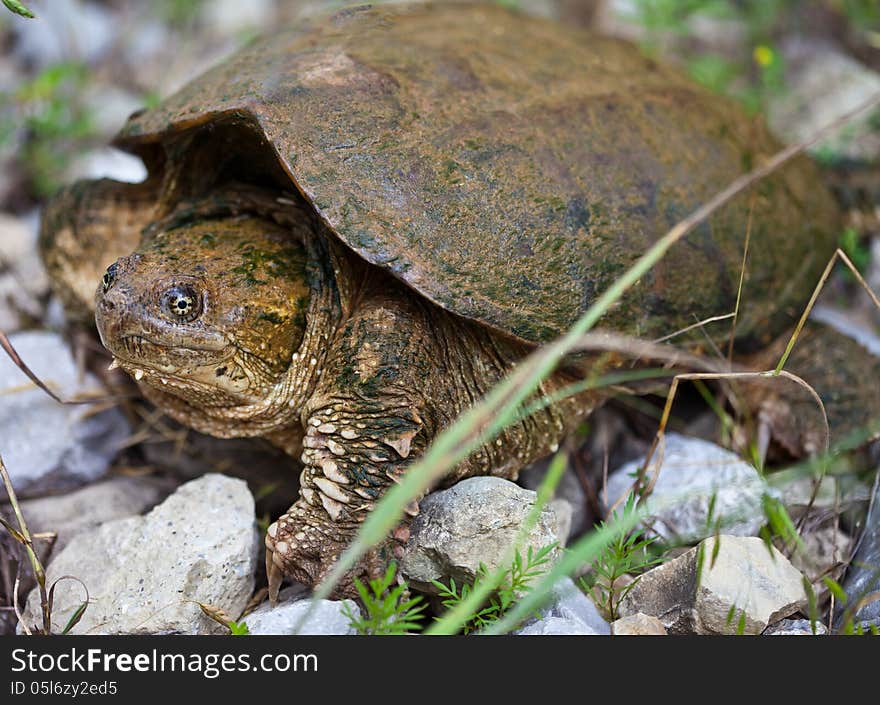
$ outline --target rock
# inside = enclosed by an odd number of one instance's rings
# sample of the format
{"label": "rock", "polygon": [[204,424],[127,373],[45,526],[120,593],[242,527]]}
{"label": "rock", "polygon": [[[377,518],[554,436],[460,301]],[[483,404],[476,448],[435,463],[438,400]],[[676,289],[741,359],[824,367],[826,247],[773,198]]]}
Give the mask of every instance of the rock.
{"label": "rock", "polygon": [[[802,576],[777,549],[767,547],[760,538],[723,535],[718,537],[717,556],[713,557],[717,539],[709,538],[684,554],[643,574],[618,607],[622,617],[640,613],[658,617],[671,634],[738,634],[741,621],[743,634],[759,634],[770,624],[806,607],[807,599]],[[698,585],[698,563],[701,567]]]}
{"label": "rock", "polygon": [[579,621],[554,617],[548,617],[529,624],[522,628],[511,633],[512,635],[523,636],[594,636],[598,635]]}
{"label": "rock", "polygon": [[809,619],[784,619],[770,626],[762,632],[763,635],[784,636],[817,636],[827,634],[827,628],[820,622],[811,623]]}
{"label": "rock", "polygon": [[[573,469],[569,466],[564,472],[555,490],[555,498],[566,501],[570,509],[570,518],[569,529],[565,535],[577,535],[589,528],[589,520],[584,491]],[[545,476],[549,465],[549,461],[543,460],[532,464],[520,472],[517,483],[530,490],[537,490]]]}
{"label": "rock", "polygon": [[25,220],[9,215],[0,213],[0,329],[8,334],[17,330],[27,324],[28,320],[39,320],[43,312],[43,301],[49,294],[49,280],[41,261],[37,252],[37,228],[33,227]]}
{"label": "rock", "polygon": [[[78,534],[95,529],[108,521],[140,514],[153,506],[168,493],[169,485],[157,478],[147,477],[124,477],[118,476],[63,495],[26,500],[20,503],[23,516],[31,533],[46,532],[55,532],[57,537],[53,545],[53,551],[56,555]],[[15,525],[14,515],[10,507],[4,507],[1,512]]]}
{"label": "rock", "polygon": [[[650,463],[654,469],[662,451],[662,464],[659,476],[647,504],[651,515],[644,523],[650,525],[650,532],[669,542],[694,543],[715,533],[715,522],[720,520],[722,533],[745,536],[755,535],[766,521],[763,510],[762,496],[768,489],[755,469],[732,452],[703,440],[668,432],[665,437],[665,449],[658,447]],[[634,475],[645,460],[644,456],[619,468],[609,476],[606,492],[612,507],[633,484]],[[709,509],[714,493],[715,497],[713,516],[710,522]]]}
{"label": "rock", "polygon": [[[880,564],[880,485],[875,490],[871,510],[866,519],[856,552],[843,580],[842,587],[848,598],[846,606],[837,602],[834,620],[835,632],[843,630],[847,621],[852,618],[853,626],[860,626],[866,630],[873,626],[880,627],[880,599],[868,602],[866,598],[880,593],[880,573],[877,568]],[[858,605],[864,599],[866,604]]]}
{"label": "rock", "polygon": [[65,181],[71,182],[81,179],[95,179],[106,178],[129,183],[138,183],[144,180],[147,174],[146,169],[141,159],[111,147],[103,147],[85,153],[74,159],[69,168],[65,173]]}
{"label": "rock", "polygon": [[201,18],[204,24],[217,33],[224,36],[233,35],[249,29],[253,30],[270,27],[273,21],[275,12],[275,0],[250,0],[246,3],[242,3],[238,0],[215,0],[202,6]]}
{"label": "rock", "polygon": [[607,635],[611,632],[609,625],[602,617],[594,604],[575,584],[571,578],[566,577],[555,584],[552,601],[541,609],[541,617],[528,621],[523,627],[511,633],[515,635]]}
{"label": "rock", "polygon": [[[130,435],[129,425],[118,408],[111,408],[94,414],[90,405],[60,405],[33,385],[24,374],[4,353],[0,352],[0,427],[3,431],[0,450],[16,491],[20,497],[72,488],[94,480],[103,475],[122,443]],[[28,331],[10,335],[10,341],[24,361],[42,381],[55,390],[63,398],[70,399],[79,393],[106,394],[98,380],[88,372],[80,379],[68,345],[56,334],[44,331]]]}
{"label": "rock", "polygon": [[668,633],[662,622],[656,617],[640,613],[636,613],[626,617],[622,617],[611,624],[611,634],[615,636],[667,635]]}
{"label": "rock", "polygon": [[[768,120],[771,128],[780,138],[789,143],[797,143],[865,102],[880,91],[880,75],[849,56],[834,44],[809,37],[792,36],[783,41],[779,48],[785,67],[785,91],[773,92],[768,107]],[[842,159],[873,163],[880,157],[880,132],[873,128],[873,117],[870,111],[841,128],[831,136],[810,148],[811,153]]]}
{"label": "rock", "polygon": [[844,562],[848,560],[852,549],[852,539],[844,532],[831,526],[824,526],[800,535],[803,546],[796,546],[790,556],[791,564],[812,582],[814,591],[821,597],[828,590],[822,578],[827,577],[837,580],[840,576]]}
{"label": "rock", "polygon": [[356,635],[356,631],[350,624],[349,620],[343,612],[343,607],[347,606],[355,615],[359,612],[355,602],[351,600],[338,601],[320,600],[317,607],[298,632],[293,630],[311,603],[310,599],[286,599],[289,588],[280,594],[281,601],[273,608],[268,602],[263,603],[241,621],[247,622],[250,635]]}
{"label": "rock", "polygon": [[860,505],[866,505],[870,498],[870,488],[862,483],[845,476],[838,477],[826,476],[822,479],[816,491],[813,478],[797,474],[790,476],[784,471],[771,475],[773,484],[788,511],[795,519],[800,518],[809,507],[813,512],[827,510],[838,511]]}
{"label": "rock", "polygon": [[27,5],[39,18],[35,21],[17,21],[11,25],[16,38],[14,53],[18,59],[41,68],[67,61],[77,61],[94,62],[101,58],[110,48],[118,31],[114,14],[95,4],[78,0],[30,0]]}
{"label": "rock", "polygon": [[574,510],[571,505],[567,500],[560,498],[555,498],[548,503],[548,507],[556,517],[556,522],[555,531],[560,546],[566,545],[571,531]]}
{"label": "rock", "polygon": [[[87,113],[92,116],[93,129],[96,134],[104,136],[108,139],[112,138],[122,127],[132,113],[144,108],[144,96],[109,84],[90,84],[80,98]],[[136,163],[141,163],[141,170],[146,173],[140,159],[120,150],[112,150]],[[132,181],[140,181],[145,177],[140,177]],[[111,147],[106,149],[111,152]]]}
{"label": "rock", "polygon": [[[196,602],[218,607],[234,618],[242,612],[252,594],[259,546],[252,496],[243,481],[213,474],[186,484],[146,515],[115,520],[80,535],[51,561],[47,570],[48,585],[64,574],[78,577],[89,590],[90,603],[72,634],[193,634],[223,632],[223,627],[205,616]],[[70,580],[58,584],[52,618],[53,632],[60,631],[85,597],[82,586]],[[36,590],[30,593],[25,618],[29,624],[39,622],[39,597]]]}
{"label": "rock", "polygon": [[[465,479],[448,489],[432,493],[421,501],[419,514],[413,521],[409,538],[400,564],[402,574],[419,590],[435,594],[431,580],[439,580],[447,585],[452,578],[458,583],[472,583],[482,562],[492,571],[500,566],[535,500],[537,493],[521,488],[512,482],[497,477],[485,476]],[[545,505],[521,552],[524,558],[529,546],[536,552],[547,545],[561,542],[558,534],[559,518],[549,506]],[[558,548],[551,552],[551,559],[555,559]]]}

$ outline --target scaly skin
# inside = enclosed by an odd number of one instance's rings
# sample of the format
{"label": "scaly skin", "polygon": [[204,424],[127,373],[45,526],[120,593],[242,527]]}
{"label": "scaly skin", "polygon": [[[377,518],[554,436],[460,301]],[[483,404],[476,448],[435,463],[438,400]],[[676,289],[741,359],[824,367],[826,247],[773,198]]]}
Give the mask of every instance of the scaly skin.
{"label": "scaly skin", "polygon": [[[149,399],[178,421],[218,437],[262,436],[303,459],[300,498],[267,532],[267,562],[273,598],[284,575],[313,586],[327,573],[370,509],[442,429],[478,399],[531,348],[446,312],[325,236],[312,215],[289,200],[236,184],[202,201],[180,204],[155,222],[144,223],[141,245],[109,267],[95,296],[96,320],[103,344],[114,354],[115,363],[131,374]],[[553,450],[567,431],[602,400],[595,391],[564,400],[509,427],[495,441],[479,449],[454,469],[445,484],[480,473],[515,478],[522,467]],[[405,524],[348,577],[371,576],[381,571],[407,533]],[[538,393],[548,394],[574,380],[561,371],[549,379]],[[339,585],[337,595],[354,595],[351,579]]]}

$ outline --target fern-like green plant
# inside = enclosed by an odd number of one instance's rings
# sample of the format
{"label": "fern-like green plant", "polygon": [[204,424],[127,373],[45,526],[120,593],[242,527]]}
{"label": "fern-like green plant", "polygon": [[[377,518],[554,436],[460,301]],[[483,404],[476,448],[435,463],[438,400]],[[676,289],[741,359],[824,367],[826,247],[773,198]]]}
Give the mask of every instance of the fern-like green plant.
{"label": "fern-like green plant", "polygon": [[355,578],[354,583],[360,597],[366,614],[364,615],[351,609],[348,603],[343,605],[343,613],[348,619],[351,626],[361,635],[398,635],[421,631],[420,614],[427,606],[420,596],[408,599],[406,594],[408,587],[405,583],[391,587],[395,580],[397,566],[395,562],[390,562],[382,578],[368,580],[368,585],[364,585],[359,579]]}
{"label": "fern-like green plant", "polygon": [[[529,547],[525,558],[517,551],[498,588],[481,609],[473,614],[463,627],[464,634],[481,630],[498,621],[521,596],[528,591],[533,580],[546,572],[546,567],[550,560],[550,554],[558,544],[552,543],[536,551]],[[473,585],[465,583],[459,587],[452,578],[448,586],[437,580],[431,582],[437,588],[442,605],[450,610],[468,597],[473,589],[489,576],[490,570],[481,562]]]}
{"label": "fern-like green plant", "polygon": [[[635,586],[640,578],[636,577],[625,585],[620,585],[619,580],[622,576],[642,573],[661,562],[661,558],[648,550],[657,538],[647,536],[644,528],[636,528],[629,532],[619,534],[592,563],[592,571],[590,575],[580,579],[582,589],[590,595],[606,620],[613,621],[619,618],[619,604]],[[633,495],[628,498],[621,511],[613,512],[610,523],[614,524],[627,519],[636,513],[636,499]],[[607,522],[600,522],[600,529],[606,528]]]}

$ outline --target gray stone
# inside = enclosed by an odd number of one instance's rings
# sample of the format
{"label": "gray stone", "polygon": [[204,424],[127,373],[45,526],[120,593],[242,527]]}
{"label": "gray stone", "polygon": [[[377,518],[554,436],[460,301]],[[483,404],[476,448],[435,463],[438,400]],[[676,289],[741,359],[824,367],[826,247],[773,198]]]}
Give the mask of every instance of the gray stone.
{"label": "gray stone", "polygon": [[[60,405],[33,385],[24,374],[4,353],[0,352],[0,427],[3,431],[0,450],[16,491],[20,497],[75,487],[92,481],[103,475],[122,443],[130,434],[129,425],[118,408],[111,408],[94,414],[90,405]],[[28,331],[10,335],[10,341],[24,361],[38,377],[65,400],[80,394],[102,395],[107,393],[94,376],[86,373],[80,378],[68,345],[57,334],[43,331]]]}
{"label": "gray stone", "polygon": [[737,634],[741,625],[744,634],[759,634],[770,624],[805,608],[807,599],[802,576],[777,549],[767,547],[760,538],[723,535],[717,538],[710,538],[681,556],[643,574],[618,607],[622,617],[640,612],[658,617],[670,633],[713,634]]}
{"label": "gray stone", "polygon": [[522,628],[512,633],[519,635],[580,634],[599,635],[608,635],[611,629],[592,601],[579,589],[571,578],[567,577],[557,582],[553,587],[551,600],[541,609],[539,618],[530,620]]}
{"label": "gray stone", "polygon": [[[258,536],[254,513],[254,500],[244,481],[215,474],[187,483],[145,516],[120,519],[106,523],[94,530],[80,535],[52,560],[47,569],[48,585],[65,574],[77,577],[88,589],[90,602],[81,620],[71,631],[78,634],[191,634],[223,632],[223,627],[205,616],[197,603],[215,606],[235,618],[243,611],[253,591],[258,552]],[[60,631],[85,597],[82,585],[67,579],[57,587],[52,618],[53,632]],[[25,617],[28,624],[39,622],[39,596],[34,589],[29,598]]]}
{"label": "gray stone", "polygon": [[662,622],[656,617],[640,613],[636,613],[619,619],[611,624],[611,633],[615,636],[667,635],[668,633]]}
{"label": "gray stone", "polygon": [[216,33],[226,36],[238,34],[243,31],[269,27],[274,19],[275,11],[275,0],[250,0],[246,3],[242,3],[238,0],[213,0],[213,2],[205,3],[202,7],[201,18],[204,24]]}
{"label": "gray stone", "polygon": [[[848,598],[847,603],[851,609],[867,597],[880,592],[880,540],[880,484],[875,491],[871,508],[866,519],[863,531],[860,537],[857,550],[843,580],[842,587]],[[860,626],[866,629],[872,626],[880,627],[880,600],[868,601],[853,612],[848,612],[845,605],[837,604],[834,619],[835,631],[841,631],[851,617],[854,626]]]}
{"label": "gray stone", "polygon": [[827,634],[827,629],[824,624],[818,621],[814,623],[807,619],[784,619],[770,626],[761,633],[766,636],[819,636]]}
{"label": "gray stone", "polygon": [[37,228],[32,226],[29,220],[0,213],[0,329],[9,334],[26,325],[29,320],[39,320],[43,313],[43,300],[49,293],[49,280],[41,261],[37,252]]}
{"label": "gray stone", "polygon": [[577,620],[554,617],[548,617],[529,624],[516,631],[512,632],[512,635],[523,636],[599,636],[599,634],[591,629],[583,623]]}
{"label": "gray stone", "polygon": [[[852,58],[834,44],[806,37],[791,36],[781,43],[780,50],[786,68],[785,81],[786,90],[772,93],[768,107],[768,122],[780,138],[790,143],[799,142],[865,102],[880,91],[880,75]],[[815,154],[829,153],[835,157],[874,163],[880,156],[880,133],[873,129],[871,113],[867,112],[809,149]]]}
{"label": "gray stone", "polygon": [[[810,316],[811,319],[828,325],[859,343],[873,355],[880,356],[880,337],[873,331],[864,325],[861,325],[848,316],[847,312],[820,304],[815,306]],[[880,244],[871,248],[879,250],[877,256],[872,253],[872,257],[877,263],[877,269],[880,270]],[[880,279],[871,286],[876,290],[880,289]],[[880,243],[878,238],[874,243]]]}
{"label": "gray stone", "polygon": [[[140,514],[153,506],[169,492],[169,483],[150,477],[113,477],[63,495],[21,501],[21,510],[31,533],[52,532],[57,534],[52,551],[58,553],[78,534],[91,530],[108,521]],[[2,510],[8,520],[15,524],[11,508],[7,507]]]}
{"label": "gray stone", "polygon": [[11,27],[16,36],[15,51],[16,57],[40,68],[66,61],[76,60],[95,62],[109,50],[117,33],[114,14],[95,4],[78,0],[31,0],[25,4],[39,17],[37,21],[16,21]]}
{"label": "gray stone", "polygon": [[[436,593],[430,580],[439,580],[447,585],[452,578],[458,583],[473,583],[481,562],[491,570],[498,568],[506,556],[535,501],[536,494],[504,479],[486,476],[466,479],[448,489],[432,493],[421,501],[419,515],[413,520],[410,536],[401,561],[401,572],[417,589]],[[535,552],[548,545],[560,542],[558,517],[551,507],[545,506],[521,551],[523,558],[530,546]],[[554,560],[558,552],[558,546],[550,555]]]}
{"label": "gray stone", "polygon": [[71,182],[81,179],[95,179],[106,178],[129,183],[138,183],[144,180],[147,174],[145,166],[140,158],[111,147],[103,147],[84,153],[76,158],[65,173],[65,180]]}
{"label": "gray stone", "polygon": [[[569,528],[565,535],[577,535],[587,529],[589,517],[587,515],[585,493],[573,469],[569,466],[564,472],[555,489],[555,498],[567,501],[571,512]],[[545,476],[549,465],[548,461],[539,461],[529,466],[520,472],[517,483],[530,490],[537,490]]]}
{"label": "gray stone", "polygon": [[[650,516],[645,522],[657,536],[669,542],[694,543],[716,533],[716,521],[720,520],[722,533],[746,536],[755,535],[766,521],[763,510],[762,495],[769,490],[756,470],[733,453],[710,442],[667,432],[664,447],[658,447],[651,461],[649,472],[653,472],[662,453],[661,469],[647,505]],[[638,469],[646,460],[642,457],[617,469],[609,477],[606,489],[610,507],[618,503],[631,486]],[[709,510],[714,494],[715,500],[711,522]]]}
{"label": "gray stone", "polygon": [[548,503],[548,507],[556,517],[556,523],[555,532],[561,547],[566,545],[571,532],[574,512],[571,503],[562,498],[555,498]]}
{"label": "gray stone", "polygon": [[248,625],[249,634],[255,635],[353,635],[357,633],[342,610],[347,605],[354,615],[358,614],[358,608],[355,602],[351,600],[338,601],[320,600],[314,611],[307,619],[298,632],[294,630],[302,616],[312,603],[310,599],[303,599],[299,596],[287,599],[286,590],[280,594],[281,600],[274,608],[267,602],[263,603],[242,620]]}
{"label": "gray stone", "polygon": [[790,556],[791,564],[809,579],[821,601],[827,590],[824,578],[828,577],[837,580],[842,572],[842,566],[849,558],[853,545],[852,539],[844,532],[832,526],[823,526],[801,534],[801,543],[795,546]]}
{"label": "gray stone", "polygon": [[870,498],[870,488],[862,483],[850,477],[838,477],[824,476],[816,489],[812,478],[799,475],[787,476],[786,470],[771,476],[774,486],[785,506],[793,518],[799,518],[809,509],[813,512],[831,511],[838,512],[844,509],[867,505]]}

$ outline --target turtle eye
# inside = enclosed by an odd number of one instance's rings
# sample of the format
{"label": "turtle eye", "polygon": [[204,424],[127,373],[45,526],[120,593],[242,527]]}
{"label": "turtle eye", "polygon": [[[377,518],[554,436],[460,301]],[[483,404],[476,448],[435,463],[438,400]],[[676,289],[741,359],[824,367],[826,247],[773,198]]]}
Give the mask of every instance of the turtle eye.
{"label": "turtle eye", "polygon": [[191,285],[184,284],[171,287],[163,294],[162,305],[165,311],[175,319],[184,322],[191,322],[199,316],[202,310],[202,299],[196,290]]}
{"label": "turtle eye", "polygon": [[102,278],[102,290],[105,294],[110,289],[115,280],[118,269],[118,263],[112,263],[107,269]]}

